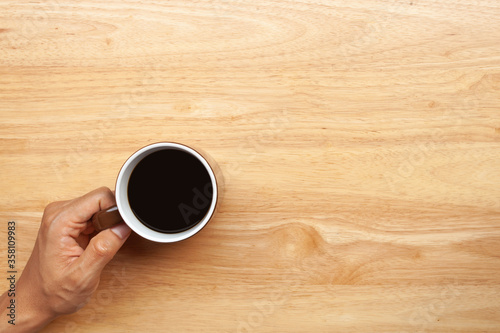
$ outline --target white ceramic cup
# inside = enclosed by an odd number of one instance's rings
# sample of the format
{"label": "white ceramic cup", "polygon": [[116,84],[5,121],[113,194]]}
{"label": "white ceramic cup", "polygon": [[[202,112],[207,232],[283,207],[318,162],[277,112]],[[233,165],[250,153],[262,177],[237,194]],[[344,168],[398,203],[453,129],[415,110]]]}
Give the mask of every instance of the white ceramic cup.
{"label": "white ceramic cup", "polygon": [[[216,163],[206,154],[184,145],[178,143],[168,142],[159,142],[141,148],[128,158],[122,167],[118,175],[115,188],[116,206],[106,210],[96,213],[92,219],[95,228],[99,231],[108,228],[122,220],[136,233],[146,239],[157,242],[167,243],[181,241],[194,235],[200,231],[213,217],[216,211],[217,205],[221,197],[222,174]],[[188,229],[177,233],[163,233],[152,229],[143,224],[134,214],[128,200],[128,183],[133,170],[140,161],[151,153],[165,149],[169,149],[180,150],[190,154],[198,159],[206,169],[209,174],[213,191],[212,198],[208,212],[199,222]]]}

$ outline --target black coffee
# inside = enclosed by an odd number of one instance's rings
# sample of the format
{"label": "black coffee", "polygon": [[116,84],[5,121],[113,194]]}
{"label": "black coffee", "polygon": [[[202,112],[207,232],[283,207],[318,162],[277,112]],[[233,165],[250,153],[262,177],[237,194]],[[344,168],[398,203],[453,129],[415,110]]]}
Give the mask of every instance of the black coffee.
{"label": "black coffee", "polygon": [[213,195],[213,191],[209,174],[202,163],[194,156],[184,151],[173,149],[164,149],[152,153],[141,160],[134,169],[131,174],[128,185],[128,197],[130,206],[135,215],[143,224],[152,229],[164,233],[175,233],[187,230],[202,220],[209,210]]}

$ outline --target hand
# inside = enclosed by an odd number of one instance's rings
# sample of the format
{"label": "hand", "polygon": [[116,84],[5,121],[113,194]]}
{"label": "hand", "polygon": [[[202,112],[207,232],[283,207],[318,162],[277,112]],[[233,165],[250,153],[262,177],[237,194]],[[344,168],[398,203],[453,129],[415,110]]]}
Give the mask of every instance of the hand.
{"label": "hand", "polygon": [[5,330],[23,332],[32,332],[42,328],[58,316],[75,312],[84,306],[98,286],[101,273],[106,264],[110,261],[126,240],[130,234],[130,229],[126,224],[122,223],[101,232],[91,238],[94,229],[89,221],[93,214],[116,204],[113,193],[107,188],[102,187],[74,200],[51,203],[45,208],[34,249],[16,286],[16,326],[7,323],[6,309],[9,301],[6,293],[0,297],[1,314],[0,331]]}

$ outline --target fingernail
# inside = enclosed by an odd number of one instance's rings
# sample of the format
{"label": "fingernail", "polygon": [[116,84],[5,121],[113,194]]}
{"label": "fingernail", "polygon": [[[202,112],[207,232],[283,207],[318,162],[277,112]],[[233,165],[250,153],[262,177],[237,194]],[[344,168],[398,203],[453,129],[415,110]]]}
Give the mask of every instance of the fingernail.
{"label": "fingernail", "polygon": [[123,239],[127,237],[130,233],[131,231],[130,227],[126,224],[125,223],[121,223],[119,224],[114,226],[110,228],[112,232],[116,234],[119,238]]}

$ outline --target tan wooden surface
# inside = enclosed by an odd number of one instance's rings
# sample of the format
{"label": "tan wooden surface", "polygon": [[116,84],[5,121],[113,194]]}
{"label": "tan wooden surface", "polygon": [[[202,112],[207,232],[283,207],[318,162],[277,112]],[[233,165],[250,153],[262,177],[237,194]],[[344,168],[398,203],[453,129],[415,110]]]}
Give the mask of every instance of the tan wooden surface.
{"label": "tan wooden surface", "polygon": [[18,265],[23,268],[33,245],[44,206],[51,201],[74,198],[102,185],[112,188],[121,164],[138,148],[156,141],[176,141],[201,147],[218,161],[227,180],[225,196],[219,215],[198,236],[176,244],[156,244],[133,235],[104,272],[99,289],[89,304],[78,313],[55,320],[44,332],[500,332],[500,4],[497,0],[319,1],[50,1],[42,2],[0,1],[0,221],[0,287],[6,289],[6,221],[15,220],[18,226]]}

